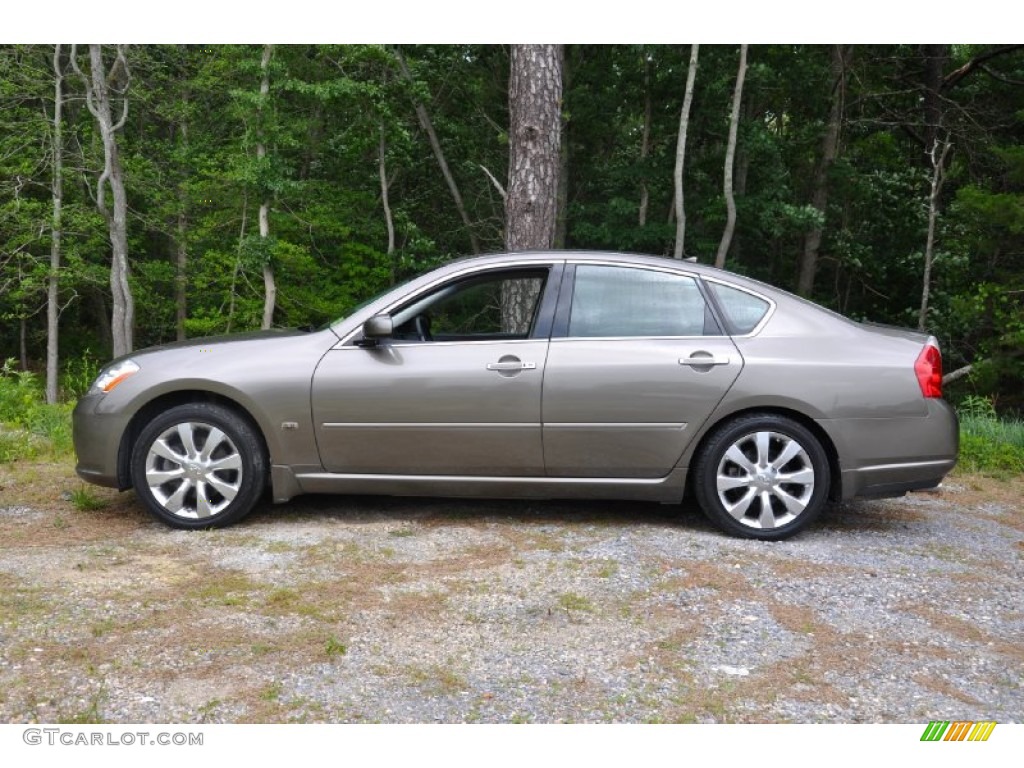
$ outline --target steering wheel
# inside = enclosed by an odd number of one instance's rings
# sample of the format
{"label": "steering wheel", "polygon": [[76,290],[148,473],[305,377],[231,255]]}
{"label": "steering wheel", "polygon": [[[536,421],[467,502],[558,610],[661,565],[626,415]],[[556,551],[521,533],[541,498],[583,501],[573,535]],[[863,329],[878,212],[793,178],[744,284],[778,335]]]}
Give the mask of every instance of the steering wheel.
{"label": "steering wheel", "polygon": [[424,314],[418,314],[413,320],[413,326],[420,340],[425,342],[432,341],[431,326],[430,317]]}

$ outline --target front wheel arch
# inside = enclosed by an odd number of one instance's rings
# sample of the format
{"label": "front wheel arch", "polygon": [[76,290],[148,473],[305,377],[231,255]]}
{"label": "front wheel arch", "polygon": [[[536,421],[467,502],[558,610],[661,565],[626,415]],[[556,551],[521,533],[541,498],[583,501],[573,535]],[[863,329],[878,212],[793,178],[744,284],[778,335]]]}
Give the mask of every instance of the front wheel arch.
{"label": "front wheel arch", "polygon": [[157,519],[175,528],[196,529],[227,526],[238,521],[250,513],[265,490],[269,473],[269,460],[260,435],[250,421],[234,410],[215,403],[185,402],[161,412],[142,425],[130,458],[133,485],[140,500]]}
{"label": "front wheel arch", "polygon": [[222,406],[246,421],[259,438],[264,455],[269,457],[270,453],[268,442],[258,422],[248,410],[235,400],[213,392],[202,390],[179,390],[164,394],[148,402],[135,413],[122,434],[118,452],[118,490],[123,491],[133,487],[131,459],[137,441],[143,429],[160,414],[179,405],[199,403],[208,403]]}

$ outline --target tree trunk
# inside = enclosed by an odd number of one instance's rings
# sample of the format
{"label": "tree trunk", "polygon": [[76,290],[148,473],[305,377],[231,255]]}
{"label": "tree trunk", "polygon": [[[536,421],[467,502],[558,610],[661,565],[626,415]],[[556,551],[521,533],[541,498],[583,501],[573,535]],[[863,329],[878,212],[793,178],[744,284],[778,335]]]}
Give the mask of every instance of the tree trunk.
{"label": "tree trunk", "polygon": [[[852,47],[835,45],[832,49],[830,87],[831,93],[830,109],[826,131],[822,141],[822,152],[814,174],[811,201],[811,205],[820,212],[822,222],[827,211],[829,173],[838,155],[840,133],[844,109],[847,58],[852,55]],[[824,227],[820,225],[813,228],[805,237],[800,261],[797,291],[802,296],[809,296],[813,288]]]}
{"label": "tree trunk", "polygon": [[924,67],[922,105],[924,125],[923,137],[924,141],[924,165],[931,171],[934,158],[930,154],[938,139],[939,131],[943,121],[942,89],[944,80],[943,73],[949,57],[949,44],[930,44],[923,46]]}
{"label": "tree trunk", "polygon": [[[277,292],[276,283],[273,266],[270,255],[264,253],[263,273],[265,296],[261,327],[264,331],[272,326]],[[261,114],[269,94],[269,66],[273,50],[273,45],[265,44],[261,62],[260,100],[258,109]],[[258,212],[259,234],[262,241],[266,242],[270,235],[269,218],[270,199],[269,192],[265,192]],[[257,160],[263,160],[267,153],[265,138],[261,133],[257,146]]]}
{"label": "tree trunk", "polygon": [[937,138],[929,154],[933,169],[929,202],[928,226],[925,252],[924,257],[924,272],[921,304],[919,313],[918,330],[926,330],[928,306],[930,294],[930,285],[939,197],[945,177],[945,162],[952,145],[947,137],[941,143]]}
{"label": "tree trunk", "polygon": [[685,231],[686,221],[683,188],[683,177],[684,173],[686,144],[690,110],[692,102],[695,79],[698,63],[699,45],[692,44],[683,104],[680,120],[674,174],[674,209],[676,220],[676,235],[673,256],[677,259],[682,259],[685,252]]}
{"label": "tree trunk", "polygon": [[[179,342],[186,338],[185,323],[187,316],[187,273],[188,251],[187,237],[188,233],[188,197],[185,181],[189,171],[184,167],[179,170],[177,230],[175,260],[176,268],[175,283],[176,337]],[[178,127],[178,134],[183,156],[187,153],[188,141],[188,126],[187,117],[183,116]],[[189,97],[187,89],[183,93],[183,101],[187,106]]]}
{"label": "tree trunk", "polygon": [[[650,150],[650,138],[652,118],[652,99],[650,83],[651,62],[650,57],[646,51],[643,54],[644,76],[644,121],[642,130],[640,155],[641,167],[641,173],[646,173],[646,163]],[[649,192],[645,177],[642,176],[639,206],[638,211],[638,225],[641,229],[646,225],[649,201]]]}
{"label": "tree trunk", "polygon": [[387,176],[385,159],[386,147],[384,125],[381,121],[379,128],[379,175],[382,201],[387,231],[387,250],[391,271],[391,281],[393,285],[396,281],[396,272],[393,257],[395,246],[395,231],[389,199],[389,182]]}
{"label": "tree trunk", "polygon": [[561,123],[562,76],[560,45],[513,45],[511,53],[511,72],[509,86],[510,130],[509,182],[507,187],[505,244],[508,251],[547,249],[553,247],[556,225]]}
{"label": "tree trunk", "polygon": [[62,126],[63,92],[63,70],[60,63],[61,45],[57,44],[54,48],[53,62],[54,80],[54,102],[53,125],[51,248],[47,293],[47,342],[45,394],[47,403],[54,404],[58,401],[59,329],[58,285],[61,256],[63,177],[63,149]]}
{"label": "tree trunk", "polygon": [[[87,108],[97,121],[104,149],[104,169],[97,183],[96,201],[98,209],[107,221],[112,250],[112,262],[110,280],[112,297],[111,330],[114,356],[118,357],[129,353],[133,348],[134,303],[129,282],[127,231],[127,200],[116,135],[124,125],[128,115],[128,102],[126,94],[130,79],[123,46],[118,45],[116,58],[108,73],[103,61],[101,44],[89,45],[90,52],[91,80],[83,75],[77,63],[76,48],[72,45],[71,60],[73,67],[82,78],[85,88]],[[116,123],[112,116],[112,92],[122,97],[122,114]],[[112,207],[108,210],[105,200],[107,184],[111,189]]]}
{"label": "tree trunk", "polygon": [[[465,207],[457,184],[450,170],[446,158],[435,131],[433,124],[425,107],[418,100],[414,100],[414,108],[421,126],[426,132],[434,154],[450,192],[454,203],[466,229],[470,242],[472,251],[475,255],[481,253],[480,245]],[[395,53],[402,75],[410,84],[414,83],[403,54],[396,46]]]}
{"label": "tree trunk", "polygon": [[181,194],[182,200],[177,219],[177,236],[175,260],[176,264],[175,287],[176,327],[176,337],[178,341],[185,340],[186,336],[185,322],[187,318],[187,263],[188,259],[187,238],[187,217],[185,207],[184,193]]}
{"label": "tree trunk", "polygon": [[19,319],[19,347],[20,369],[23,371],[28,371],[27,338],[27,319],[23,313]]}
{"label": "tree trunk", "polygon": [[241,270],[241,263],[245,240],[248,217],[248,201],[247,194],[243,189],[243,198],[240,229],[238,242],[236,250],[236,258],[233,269],[229,293],[229,308],[226,326],[226,332],[230,334],[236,305],[237,293],[236,288],[239,274]]}
{"label": "tree trunk", "polygon": [[726,152],[723,185],[727,208],[727,222],[716,254],[715,267],[723,268],[731,244],[736,222],[736,209],[733,185],[733,175],[741,101],[744,82],[747,65],[747,45],[743,43],[740,47],[740,58],[732,105],[727,148]]}

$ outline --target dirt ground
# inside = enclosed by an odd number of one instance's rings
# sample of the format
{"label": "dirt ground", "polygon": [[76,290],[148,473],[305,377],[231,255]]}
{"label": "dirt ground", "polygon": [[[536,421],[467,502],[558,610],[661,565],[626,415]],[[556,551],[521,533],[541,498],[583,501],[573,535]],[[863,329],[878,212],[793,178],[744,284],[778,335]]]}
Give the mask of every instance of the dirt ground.
{"label": "dirt ground", "polygon": [[0,722],[925,722],[932,719],[1017,721],[1024,715],[1024,480],[954,475],[939,492],[832,507],[812,529],[788,542],[769,544],[728,538],[711,527],[690,501],[679,507],[629,503],[470,501],[306,496],[281,507],[267,504],[232,529],[188,533],[171,530],[151,519],[132,495],[85,488],[65,462],[0,464]]}

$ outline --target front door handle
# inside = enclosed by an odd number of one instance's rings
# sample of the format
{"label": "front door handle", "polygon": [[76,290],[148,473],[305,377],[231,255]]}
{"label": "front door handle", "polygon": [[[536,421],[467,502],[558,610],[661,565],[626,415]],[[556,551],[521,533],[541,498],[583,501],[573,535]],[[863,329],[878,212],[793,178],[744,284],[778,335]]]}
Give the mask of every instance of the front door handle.
{"label": "front door handle", "polygon": [[696,367],[702,367],[723,365],[727,365],[731,362],[729,356],[723,355],[721,356],[698,352],[693,354],[698,356],[692,356],[684,358],[680,358],[677,362],[681,365]]}
{"label": "front door handle", "polygon": [[486,364],[486,369],[491,371],[508,372],[536,369],[536,364],[532,362],[512,361],[500,361]]}

